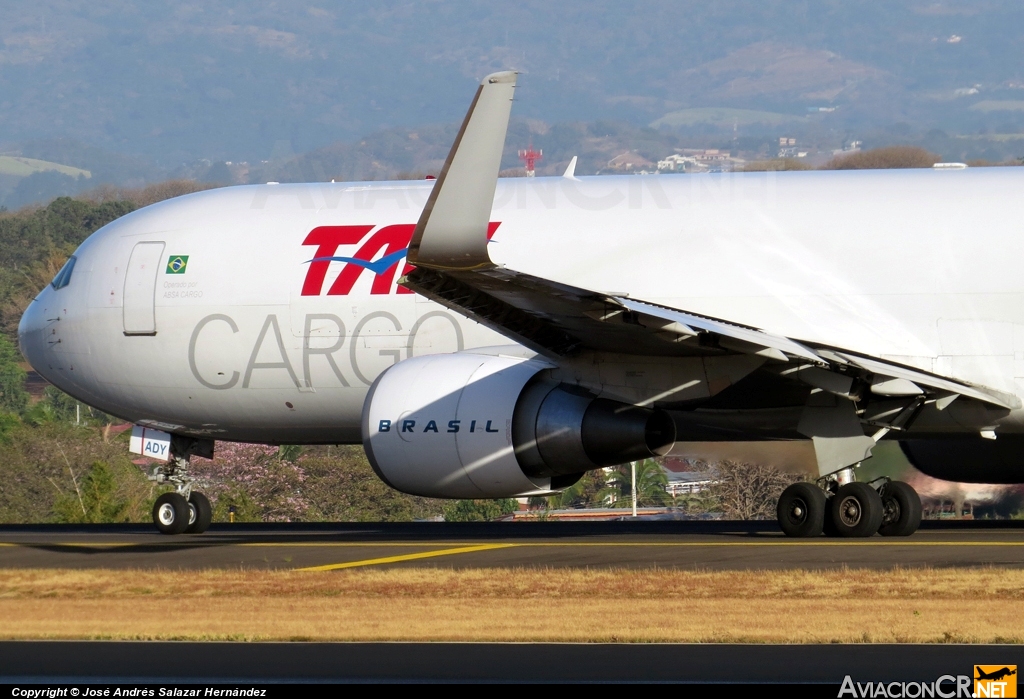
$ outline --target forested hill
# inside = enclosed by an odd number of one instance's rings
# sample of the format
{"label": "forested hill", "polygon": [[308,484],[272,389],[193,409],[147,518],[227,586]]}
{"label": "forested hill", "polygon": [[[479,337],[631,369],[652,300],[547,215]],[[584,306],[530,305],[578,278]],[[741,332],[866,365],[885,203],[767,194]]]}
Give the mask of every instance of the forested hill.
{"label": "forested hill", "polygon": [[[605,0],[499,3],[477,0],[434,2],[252,3],[239,0],[190,4],[111,0],[75,4],[59,0],[6,0],[0,30],[0,139],[12,144],[66,137],[114,152],[142,155],[166,168],[197,158],[258,162],[354,139],[381,129],[458,121],[478,79],[494,69],[522,70],[516,115],[553,122],[602,119],[648,124],[680,110],[719,107],[766,111],[778,115],[805,115],[808,108],[836,107],[831,119],[846,127],[905,122],[949,130],[957,125],[1004,133],[1003,126],[1019,126],[1024,100],[1019,56],[1024,32],[1024,5],[1013,0],[895,0],[883,3],[866,0],[781,1],[775,0]],[[53,148],[28,156],[51,160]],[[693,119],[688,113],[667,121]]]}

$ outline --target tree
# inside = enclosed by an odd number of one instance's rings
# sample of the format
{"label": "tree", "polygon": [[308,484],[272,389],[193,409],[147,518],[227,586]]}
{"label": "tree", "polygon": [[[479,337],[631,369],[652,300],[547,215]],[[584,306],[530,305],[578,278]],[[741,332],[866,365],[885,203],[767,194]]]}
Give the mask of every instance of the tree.
{"label": "tree", "polygon": [[73,481],[74,491],[63,493],[56,501],[54,507],[55,517],[58,522],[77,523],[107,523],[131,521],[131,504],[119,487],[115,473],[108,464],[102,461],[95,461],[86,473]]}
{"label": "tree", "polygon": [[561,509],[595,507],[603,506],[606,497],[602,494],[606,486],[604,472],[598,469],[584,473],[578,481],[558,494],[547,497],[530,498],[530,505],[540,505],[548,509]]}
{"label": "tree", "polygon": [[[668,479],[662,467],[653,458],[636,463],[636,485],[638,506],[663,506],[669,504],[671,499],[667,492]],[[632,466],[628,463],[615,467],[608,476],[606,488],[601,493],[604,498],[611,499],[611,507],[632,507]]]}
{"label": "tree", "polygon": [[21,356],[11,341],[0,334],[0,409],[13,413],[21,413],[28,405],[29,397],[24,387],[27,372],[19,366]]}
{"label": "tree", "polygon": [[236,486],[220,491],[213,503],[213,521],[224,522],[258,522],[262,520],[262,509],[244,489]]}
{"label": "tree", "polygon": [[17,428],[21,423],[17,415],[0,411],[0,444],[9,444],[11,432]]}
{"label": "tree", "polygon": [[54,386],[47,386],[44,390],[43,398],[26,410],[23,414],[24,420],[29,424],[37,426],[56,421],[84,425],[104,426],[119,421],[106,413],[82,403]]}
{"label": "tree", "polygon": [[445,501],[418,497],[399,492],[382,482],[372,470],[360,446],[332,446],[306,447],[299,461],[305,475],[302,487],[302,496],[310,504],[303,517],[309,521],[408,521],[433,518],[441,515]]}
{"label": "tree", "polygon": [[294,521],[303,519],[310,505],[302,493],[305,474],[300,464],[281,459],[278,448],[264,445],[224,442],[217,442],[214,460],[194,458],[191,470],[202,489],[215,505],[215,516],[218,521],[228,518],[227,509],[218,502],[222,495],[237,507],[254,505],[259,514],[252,517],[261,521]]}
{"label": "tree", "polygon": [[799,171],[812,169],[810,165],[801,160],[793,158],[775,158],[761,161],[754,161],[747,164],[738,171],[745,172],[778,171]]}
{"label": "tree", "polygon": [[455,500],[444,506],[443,515],[446,522],[477,522],[494,520],[504,515],[510,514],[518,510],[519,503],[514,497],[494,500]]}
{"label": "tree", "polygon": [[[89,486],[83,491],[83,481],[97,461],[105,465],[114,481],[113,500],[127,504],[127,510],[116,511],[118,521],[149,522],[155,489],[127,452],[128,433],[123,433],[108,442],[103,440],[101,432],[95,429],[78,429],[70,422],[52,421],[36,426],[18,421],[10,425],[0,441],[0,522],[41,522],[70,519],[68,504],[78,511],[75,521],[82,521],[82,509],[77,493],[87,494]],[[102,492],[103,473],[97,472],[94,491]],[[64,503],[63,515],[57,512],[57,502]]]}
{"label": "tree", "polygon": [[713,466],[714,480],[708,490],[708,495],[716,501],[718,506],[728,519],[750,520],[775,518],[778,499],[784,489],[792,483],[801,479],[796,476],[783,472],[772,466],[760,464],[725,461]]}
{"label": "tree", "polygon": [[718,500],[706,489],[697,492],[684,494],[673,497],[672,501],[675,508],[687,514],[694,515],[705,514],[719,511]]}
{"label": "tree", "polygon": [[301,445],[281,445],[278,449],[278,458],[284,461],[295,463],[302,454],[304,450]]}
{"label": "tree", "polygon": [[35,424],[50,420],[57,420],[67,422],[75,422],[77,411],[80,417],[83,411],[88,417],[88,407],[80,405],[77,400],[53,386],[47,386],[44,390],[43,399],[34,406],[31,411],[35,419],[29,420]]}

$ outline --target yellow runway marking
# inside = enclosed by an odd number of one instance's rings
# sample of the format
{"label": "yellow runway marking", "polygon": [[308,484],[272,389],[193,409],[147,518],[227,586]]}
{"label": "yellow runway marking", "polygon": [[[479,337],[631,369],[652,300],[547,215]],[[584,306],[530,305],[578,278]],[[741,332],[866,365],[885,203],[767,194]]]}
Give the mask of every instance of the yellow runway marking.
{"label": "yellow runway marking", "polygon": [[296,569],[301,572],[316,572],[337,570],[351,568],[400,562],[455,554],[506,548],[515,545],[511,544],[489,544],[483,545],[469,546],[385,557],[334,564],[330,564]]}

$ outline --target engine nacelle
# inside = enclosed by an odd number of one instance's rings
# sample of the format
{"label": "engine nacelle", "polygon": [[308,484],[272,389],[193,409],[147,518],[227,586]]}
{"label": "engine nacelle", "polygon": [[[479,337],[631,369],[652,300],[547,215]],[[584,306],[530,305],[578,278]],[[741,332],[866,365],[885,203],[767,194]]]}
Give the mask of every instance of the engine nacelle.
{"label": "engine nacelle", "polygon": [[970,437],[901,440],[900,445],[911,464],[927,475],[938,479],[974,483],[1001,484],[1024,484],[1024,435],[1002,434],[995,440]]}
{"label": "engine nacelle", "polygon": [[570,486],[587,470],[667,453],[675,440],[675,425],[667,413],[597,398],[578,388],[547,381],[539,375],[550,366],[541,361],[505,356],[463,352],[412,358],[396,364],[381,374],[371,387],[364,404],[362,431],[366,454],[377,475],[389,485],[404,492],[431,497],[458,498],[490,498],[545,494]]}

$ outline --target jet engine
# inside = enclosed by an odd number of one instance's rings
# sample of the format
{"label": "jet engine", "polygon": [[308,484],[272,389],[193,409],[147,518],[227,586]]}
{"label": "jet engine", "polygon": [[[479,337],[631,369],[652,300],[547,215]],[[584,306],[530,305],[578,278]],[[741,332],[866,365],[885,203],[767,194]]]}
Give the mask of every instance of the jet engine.
{"label": "jet engine", "polygon": [[911,464],[927,475],[940,479],[960,482],[998,484],[1015,484],[1024,483],[1024,435],[1001,434],[995,441],[974,437],[961,437],[925,440],[921,439],[901,440],[900,445]]}
{"label": "jet engine", "polygon": [[389,368],[372,384],[364,404],[362,422],[363,444],[376,475],[393,488],[415,495],[450,498],[491,498],[545,494],[573,485],[587,470],[668,453],[675,440],[675,426],[668,413],[599,398],[580,388],[545,379],[544,371],[552,367],[541,360],[464,352],[411,358]]}

